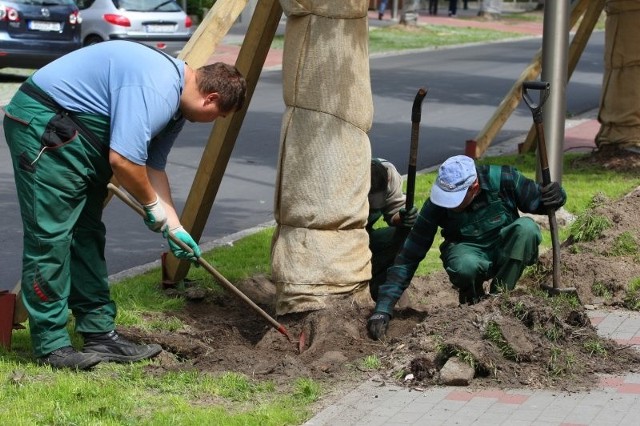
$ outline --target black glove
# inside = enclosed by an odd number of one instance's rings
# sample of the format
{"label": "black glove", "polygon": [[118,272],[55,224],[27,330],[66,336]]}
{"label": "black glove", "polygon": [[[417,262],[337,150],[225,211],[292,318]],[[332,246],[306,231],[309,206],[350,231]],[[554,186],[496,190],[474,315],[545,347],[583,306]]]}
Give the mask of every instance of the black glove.
{"label": "black glove", "polygon": [[562,206],[564,201],[561,186],[556,182],[552,182],[547,185],[541,188],[541,199],[542,203],[546,208],[556,210]]}
{"label": "black glove", "polygon": [[390,318],[390,314],[380,312],[376,312],[368,319],[367,326],[368,331],[371,338],[375,340],[379,340],[385,336]]}
{"label": "black glove", "polygon": [[415,224],[418,215],[418,211],[416,207],[412,207],[408,212],[405,208],[400,209],[399,213],[401,221],[402,226],[410,228]]}

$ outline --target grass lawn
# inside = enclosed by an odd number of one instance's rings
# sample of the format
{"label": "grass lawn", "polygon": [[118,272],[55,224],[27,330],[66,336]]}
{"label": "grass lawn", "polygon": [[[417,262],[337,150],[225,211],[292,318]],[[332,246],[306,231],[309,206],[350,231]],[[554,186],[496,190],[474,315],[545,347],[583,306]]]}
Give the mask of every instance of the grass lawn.
{"label": "grass lawn", "polygon": [[[270,425],[301,424],[312,415],[311,407],[327,390],[309,378],[299,377],[284,385],[255,380],[232,371],[216,375],[190,370],[150,374],[145,367],[154,364],[154,360],[131,365],[101,364],[91,372],[58,371],[35,365],[30,354],[30,343],[27,330],[13,332],[13,351],[0,351],[0,414],[4,424],[18,425],[43,424],[114,425],[132,424],[165,425],[217,424],[224,425]],[[134,325],[144,328],[174,331],[183,326],[179,321],[169,322],[158,320],[158,312],[180,309],[185,300],[165,296],[158,288],[160,270],[155,270],[113,285],[112,292],[119,308],[118,325]],[[640,176],[616,173],[591,166],[576,167],[571,160],[582,154],[565,155],[563,184],[569,195],[566,209],[576,215],[587,208],[596,192],[593,182],[598,182],[597,191],[611,198],[617,198],[640,185]],[[205,258],[232,282],[254,274],[269,274],[269,246],[273,229],[265,229],[225,247],[217,248],[205,254]],[[479,161],[495,164],[512,164],[529,177],[535,177],[535,155],[529,154],[525,156],[506,156]],[[428,195],[436,173],[418,174],[416,185],[416,205],[422,205]],[[436,243],[418,270],[419,276],[441,267]],[[214,281],[205,271],[193,268],[189,278]],[[373,359],[371,354],[362,358],[363,366]],[[543,244],[550,247],[550,238],[547,232]],[[72,333],[76,346],[81,347],[80,339]]]}

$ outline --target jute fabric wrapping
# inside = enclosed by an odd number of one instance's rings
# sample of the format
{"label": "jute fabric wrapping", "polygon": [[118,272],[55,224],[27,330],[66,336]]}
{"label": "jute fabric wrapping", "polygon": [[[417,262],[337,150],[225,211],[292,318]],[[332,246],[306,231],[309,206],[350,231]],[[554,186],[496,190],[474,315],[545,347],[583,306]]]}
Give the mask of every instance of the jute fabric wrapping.
{"label": "jute fabric wrapping", "polygon": [[369,70],[367,0],[330,0],[302,1],[280,0],[287,19],[283,57],[283,94],[286,108],[282,124],[275,201],[275,217],[277,225],[272,244],[272,277],[276,285],[276,311],[278,315],[324,309],[335,299],[350,297],[361,303],[369,303],[367,284],[371,276],[368,236],[364,228],[368,213],[367,195],[370,183],[370,144],[367,133],[371,127],[373,112]]}
{"label": "jute fabric wrapping", "polygon": [[640,44],[637,40],[640,26],[640,0],[610,0],[605,3],[605,10],[607,14],[605,29],[605,66],[601,101],[598,119],[601,125],[595,141],[598,147],[611,144],[618,146],[640,146]]}

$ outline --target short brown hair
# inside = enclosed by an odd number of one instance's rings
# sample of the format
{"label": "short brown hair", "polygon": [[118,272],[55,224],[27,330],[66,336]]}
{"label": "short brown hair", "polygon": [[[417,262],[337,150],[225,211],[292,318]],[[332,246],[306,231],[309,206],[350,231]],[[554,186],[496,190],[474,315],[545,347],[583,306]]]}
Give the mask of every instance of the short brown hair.
{"label": "short brown hair", "polygon": [[196,80],[199,91],[204,94],[213,93],[218,93],[220,96],[220,107],[223,112],[227,113],[240,110],[243,107],[246,95],[246,80],[236,67],[222,62],[217,62],[212,64],[203,66],[197,69]]}

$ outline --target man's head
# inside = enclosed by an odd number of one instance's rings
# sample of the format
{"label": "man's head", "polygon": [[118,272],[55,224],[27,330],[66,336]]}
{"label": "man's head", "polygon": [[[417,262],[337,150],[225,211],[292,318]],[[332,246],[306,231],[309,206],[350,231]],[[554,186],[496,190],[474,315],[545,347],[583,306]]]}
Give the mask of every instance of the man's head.
{"label": "man's head", "polygon": [[386,167],[378,160],[372,158],[371,165],[371,185],[369,193],[369,203],[372,208],[380,208],[384,206],[385,198],[385,194],[388,184],[388,172]]}
{"label": "man's head", "polygon": [[194,71],[188,67],[185,76],[185,85],[180,102],[180,108],[183,115],[187,120],[194,122],[211,122],[220,116],[224,117],[230,113],[237,111],[243,107],[246,95],[246,81],[240,72],[233,66],[220,62],[203,66]]}
{"label": "man's head", "polygon": [[477,174],[474,161],[469,157],[463,155],[459,155],[448,158],[441,166],[438,171],[438,175],[432,187],[430,197],[431,202],[442,207],[454,209],[461,206],[465,201],[468,205],[466,198],[471,187],[476,194],[478,188],[477,183]]}

